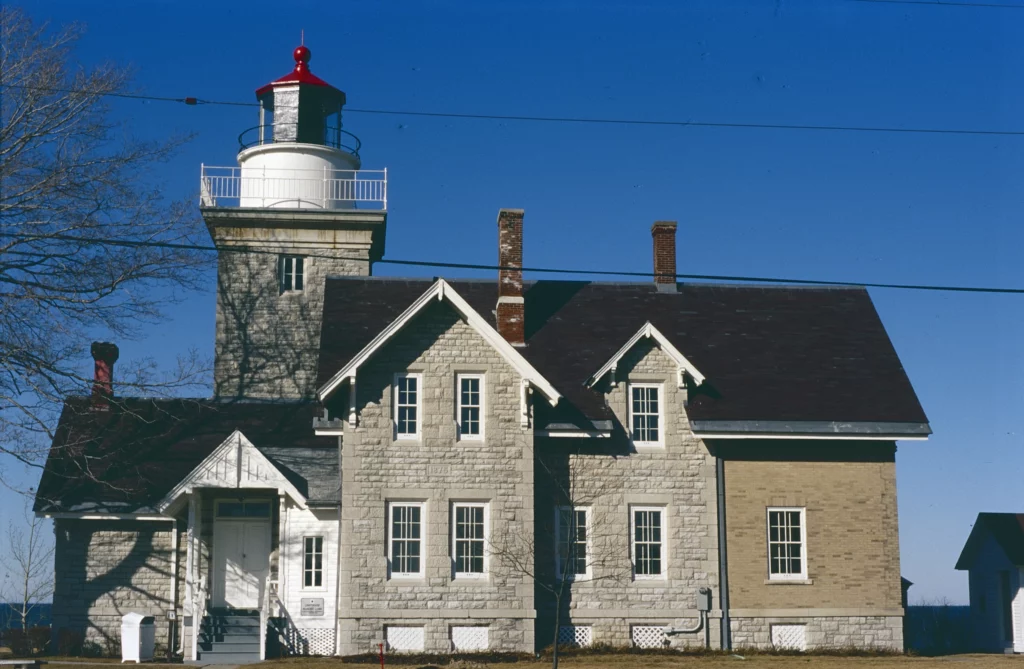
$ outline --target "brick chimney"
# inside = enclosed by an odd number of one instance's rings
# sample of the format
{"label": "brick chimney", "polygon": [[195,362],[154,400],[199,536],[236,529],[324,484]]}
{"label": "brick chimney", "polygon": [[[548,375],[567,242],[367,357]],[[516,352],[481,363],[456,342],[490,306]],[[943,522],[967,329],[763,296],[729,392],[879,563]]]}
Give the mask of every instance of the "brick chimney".
{"label": "brick chimney", "polygon": [[653,266],[654,280],[659,292],[676,292],[677,286],[675,277],[676,271],[676,235],[677,223],[673,221],[656,221],[652,226],[651,231],[653,242],[653,252],[654,262]]}
{"label": "brick chimney", "polygon": [[108,342],[93,342],[91,346],[91,352],[95,362],[94,375],[94,381],[92,393],[92,409],[99,411],[109,411],[110,400],[113,396],[113,367],[119,356],[119,349],[115,344]]}
{"label": "brick chimney", "polygon": [[496,310],[497,331],[513,346],[525,346],[525,319],[522,270],[523,249],[522,244],[524,209],[500,209],[498,216],[499,252],[498,262],[500,267],[499,274],[498,300]]}

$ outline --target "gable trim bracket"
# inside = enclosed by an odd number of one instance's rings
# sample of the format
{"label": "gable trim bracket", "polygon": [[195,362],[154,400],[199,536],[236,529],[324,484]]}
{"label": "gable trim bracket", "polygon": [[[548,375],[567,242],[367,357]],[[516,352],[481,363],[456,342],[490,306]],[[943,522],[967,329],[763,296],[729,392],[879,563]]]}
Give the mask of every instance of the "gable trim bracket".
{"label": "gable trim bracket", "polygon": [[524,358],[522,354],[461,297],[455,289],[442,278],[438,279],[394,321],[382,331],[336,374],[316,392],[322,402],[347,380],[350,384],[349,422],[353,427],[356,421],[355,382],[357,371],[365,363],[434,299],[440,301],[447,300],[476,332],[505,358],[531,388],[540,391],[552,406],[556,406],[562,395]]}
{"label": "gable trim bracket", "polygon": [[670,357],[677,367],[677,383],[680,388],[684,388],[687,373],[698,386],[704,383],[706,377],[648,320],[594,375],[589,378],[585,384],[588,387],[592,387],[608,373],[613,387],[619,382],[617,375],[617,367],[622,358],[638,343],[643,339],[653,338],[661,349]]}

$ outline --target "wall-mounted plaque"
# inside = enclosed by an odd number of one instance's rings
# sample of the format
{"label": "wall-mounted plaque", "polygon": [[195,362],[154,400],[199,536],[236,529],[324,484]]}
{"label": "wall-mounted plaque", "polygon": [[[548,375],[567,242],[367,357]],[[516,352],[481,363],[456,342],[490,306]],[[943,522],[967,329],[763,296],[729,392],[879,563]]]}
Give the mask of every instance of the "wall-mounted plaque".
{"label": "wall-mounted plaque", "polygon": [[301,598],[300,603],[300,616],[305,617],[319,617],[324,616],[324,598]]}

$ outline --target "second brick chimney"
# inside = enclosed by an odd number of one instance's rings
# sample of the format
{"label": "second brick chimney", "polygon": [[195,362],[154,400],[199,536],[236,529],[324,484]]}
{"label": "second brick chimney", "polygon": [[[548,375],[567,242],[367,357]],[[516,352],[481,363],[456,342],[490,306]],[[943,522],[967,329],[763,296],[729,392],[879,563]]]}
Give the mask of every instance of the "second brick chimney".
{"label": "second brick chimney", "polygon": [[523,248],[522,244],[524,209],[500,209],[498,217],[499,251],[498,263],[501,268],[499,272],[498,299],[496,310],[497,331],[513,346],[525,346],[525,311],[524,306],[522,268]]}
{"label": "second brick chimney", "polygon": [[676,235],[677,223],[673,221],[656,221],[652,226],[651,231],[653,242],[653,251],[654,261],[653,268],[655,284],[660,292],[676,292],[677,288],[676,277]]}
{"label": "second brick chimney", "polygon": [[108,342],[93,342],[91,346],[91,352],[95,362],[94,375],[94,381],[92,393],[92,409],[99,411],[105,411],[109,410],[111,400],[113,396],[113,367],[119,356],[119,350],[116,344]]}

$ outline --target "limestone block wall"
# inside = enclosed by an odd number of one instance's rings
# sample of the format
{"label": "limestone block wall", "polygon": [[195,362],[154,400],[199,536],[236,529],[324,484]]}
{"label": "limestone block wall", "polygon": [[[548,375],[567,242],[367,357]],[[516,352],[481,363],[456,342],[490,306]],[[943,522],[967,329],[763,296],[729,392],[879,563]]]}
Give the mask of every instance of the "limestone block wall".
{"label": "limestone block wall", "polygon": [[[218,258],[218,273],[214,388],[216,396],[273,399],[313,397],[315,388],[325,286],[327,276],[366,275],[370,274],[369,251],[341,250],[304,246],[261,245],[259,253],[220,251]],[[293,254],[315,253],[317,257],[306,256],[304,262],[304,289],[300,292],[280,292],[278,273],[278,253]],[[336,258],[320,257],[335,254]]]}
{"label": "limestone block wall", "polygon": [[102,651],[119,649],[121,617],[130,611],[156,617],[158,643],[167,644],[166,612],[172,607],[172,575],[176,569],[181,575],[183,564],[180,553],[177,566],[173,559],[171,522],[153,521],[105,521],[57,519],[55,523],[56,544],[55,557],[55,589],[53,601],[54,639],[59,642],[69,634],[99,645]]}
{"label": "limestone block wall", "polygon": [[[360,369],[357,381],[358,428],[347,427],[343,438],[339,653],[366,652],[381,637],[385,625],[428,620],[427,651],[446,652],[449,624],[470,619],[492,625],[490,645],[496,650],[533,650],[534,595],[531,579],[497,555],[491,555],[485,579],[453,578],[450,518],[453,501],[486,502],[492,543],[533,542],[533,429],[520,426],[519,378],[514,369],[445,302],[435,302]],[[387,559],[387,504],[395,500],[424,502],[425,572],[423,579],[389,579]],[[422,373],[422,426],[419,440],[395,439],[392,426],[393,374],[406,371]],[[456,373],[483,373],[485,400],[483,440],[459,440],[456,428]],[[532,550],[522,553],[525,566],[532,567]]]}
{"label": "limestone block wall", "polygon": [[777,617],[731,618],[731,628],[734,649],[754,648],[772,649],[772,625],[805,625],[804,633],[808,650],[862,648],[902,652],[903,644],[902,616],[809,616],[805,617]]}
{"label": "limestone block wall", "polygon": [[[555,579],[554,507],[569,503],[563,491],[570,491],[573,505],[591,509],[591,579],[573,582],[566,606],[569,624],[592,626],[594,643],[631,644],[631,625],[669,625],[688,628],[697,623],[696,598],[701,587],[712,588],[714,607],[718,601],[717,515],[714,459],[691,431],[685,409],[686,389],[677,388],[676,365],[650,340],[639,343],[616,367],[617,384],[613,386],[606,379],[602,387],[618,421],[612,439],[537,438],[537,496],[538,578]],[[663,578],[636,579],[631,570],[631,508],[635,506],[662,507],[665,529]],[[664,423],[664,448],[632,448],[628,433],[629,382],[661,383]],[[550,645],[555,601],[538,587],[538,648]],[[672,636],[673,646],[704,645],[704,633]],[[716,620],[712,642],[719,644]],[[545,479],[554,477],[558,482],[549,485]]]}

